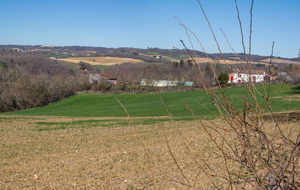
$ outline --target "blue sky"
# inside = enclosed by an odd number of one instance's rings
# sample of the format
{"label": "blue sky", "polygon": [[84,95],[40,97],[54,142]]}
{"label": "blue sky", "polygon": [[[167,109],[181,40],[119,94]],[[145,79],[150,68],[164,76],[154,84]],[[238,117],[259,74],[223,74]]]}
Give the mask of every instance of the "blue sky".
{"label": "blue sky", "polygon": [[[167,49],[175,47],[182,49],[181,38],[191,48],[184,29],[174,16],[178,17],[185,25],[195,33],[208,53],[217,53],[218,50],[201,11],[197,0],[76,0],[0,0],[0,20],[1,26],[0,44],[39,45],[69,46],[74,45],[108,47],[131,47],[138,48],[157,47]],[[297,57],[300,46],[300,0],[256,0],[254,3],[253,18],[252,54],[271,55],[272,41],[275,41],[274,56],[292,58]],[[234,0],[200,0],[209,19],[224,53],[232,53],[220,29],[226,33],[228,39],[236,52],[242,53],[241,38]],[[249,15],[251,0],[238,0],[246,45],[248,50],[249,26]],[[195,50],[202,50],[193,38]]]}

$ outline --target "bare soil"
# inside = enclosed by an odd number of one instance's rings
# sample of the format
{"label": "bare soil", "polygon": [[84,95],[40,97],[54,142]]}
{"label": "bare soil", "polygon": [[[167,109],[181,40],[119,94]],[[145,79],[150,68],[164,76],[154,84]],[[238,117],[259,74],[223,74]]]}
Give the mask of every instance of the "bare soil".
{"label": "bare soil", "polygon": [[[218,151],[215,145],[197,121],[162,122],[150,125],[137,125],[133,124],[136,118],[90,118],[56,117],[0,116],[0,189],[75,189],[164,189],[168,190],[181,189],[189,189],[188,184],[194,187],[191,189],[216,189],[212,184],[216,185],[221,189],[226,189],[226,170],[223,156]],[[216,136],[221,135],[230,142],[236,142],[230,131],[223,134],[211,133]],[[227,160],[227,164],[233,172],[241,170],[238,165]],[[214,126],[225,126],[224,121],[214,120]],[[116,124],[115,120],[122,121],[128,124]],[[298,131],[298,121],[292,127]],[[92,120],[99,121],[97,126],[91,122]],[[202,125],[210,125],[211,121],[206,121]],[[244,189],[253,189],[253,186],[245,186]],[[220,144],[223,138],[218,138]],[[265,127],[272,129],[271,125]]]}
{"label": "bare soil", "polygon": [[[195,148],[195,155],[206,149],[210,149],[212,145],[195,124],[187,122],[165,123],[152,125],[128,126],[113,126],[108,127],[94,126],[83,124],[76,126],[67,124],[79,120],[89,120],[90,118],[46,117],[12,117],[0,116],[0,189],[156,189],[181,189],[182,185],[174,181],[184,181],[171,156],[165,140],[168,139],[174,155],[178,159],[178,163],[184,168],[186,175],[194,182],[198,170],[196,165],[186,156],[186,152],[178,132],[183,133],[185,137],[189,138],[190,145]],[[46,122],[59,122],[57,126],[49,126]],[[92,118],[102,120],[108,118]],[[198,180],[202,187],[202,182]]]}

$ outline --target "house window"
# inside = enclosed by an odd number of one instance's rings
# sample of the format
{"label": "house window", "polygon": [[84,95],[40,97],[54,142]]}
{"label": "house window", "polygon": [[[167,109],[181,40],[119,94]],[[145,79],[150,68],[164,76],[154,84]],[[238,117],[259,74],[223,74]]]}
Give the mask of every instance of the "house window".
{"label": "house window", "polygon": [[241,74],[239,74],[238,76],[240,79],[241,75]]}
{"label": "house window", "polygon": [[256,81],[256,76],[253,76],[252,78],[255,83]]}
{"label": "house window", "polygon": [[238,83],[241,83],[243,81],[239,80],[238,79]]}
{"label": "house window", "polygon": [[233,76],[231,76],[230,79],[230,81],[233,81]]}

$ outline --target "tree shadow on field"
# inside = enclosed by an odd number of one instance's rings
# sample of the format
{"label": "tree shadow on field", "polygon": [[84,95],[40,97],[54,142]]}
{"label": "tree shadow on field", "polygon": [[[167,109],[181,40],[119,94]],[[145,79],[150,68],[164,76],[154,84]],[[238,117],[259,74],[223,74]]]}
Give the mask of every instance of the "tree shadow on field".
{"label": "tree shadow on field", "polygon": [[300,111],[295,111],[293,112],[287,112],[277,113],[273,113],[273,118],[270,114],[266,114],[263,116],[264,120],[268,121],[272,121],[274,117],[274,121],[279,123],[290,122],[299,122],[300,120]]}
{"label": "tree shadow on field", "polygon": [[296,87],[291,88],[292,92],[292,94],[300,94],[300,86],[296,86]]}

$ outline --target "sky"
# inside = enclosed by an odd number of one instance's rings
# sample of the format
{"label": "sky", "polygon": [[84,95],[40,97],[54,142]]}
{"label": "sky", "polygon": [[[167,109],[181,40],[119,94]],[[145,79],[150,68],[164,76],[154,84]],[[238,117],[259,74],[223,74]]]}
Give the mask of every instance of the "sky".
{"label": "sky", "polygon": [[[183,40],[187,47],[210,53],[220,53],[197,0],[67,0],[0,0],[0,21],[1,25],[0,40],[0,45],[19,45],[74,46],[72,45],[103,47],[129,47],[146,49],[156,47],[164,49],[184,48],[180,40]],[[270,56],[272,52],[272,45],[274,41],[273,56],[292,58],[298,57],[300,45],[300,0],[255,0],[253,7],[251,53],[259,55]],[[201,3],[223,53],[233,53],[229,43],[237,54],[244,52],[242,42],[244,41],[246,51],[249,52],[250,14],[251,0],[237,0],[242,26],[244,40],[242,40],[240,27],[234,0],[200,0]],[[181,22],[196,35],[201,45],[193,35],[189,34],[191,41],[189,39],[185,29],[180,23]],[[225,32],[226,38],[220,28]]]}

